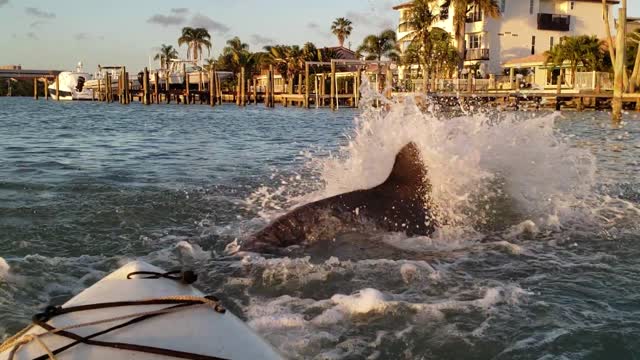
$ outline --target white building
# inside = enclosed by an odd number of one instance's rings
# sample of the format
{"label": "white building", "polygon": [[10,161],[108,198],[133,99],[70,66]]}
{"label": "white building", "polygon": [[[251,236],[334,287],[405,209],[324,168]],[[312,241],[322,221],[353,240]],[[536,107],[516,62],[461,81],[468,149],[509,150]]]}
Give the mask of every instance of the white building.
{"label": "white building", "polygon": [[[520,58],[530,67],[532,58],[543,59],[542,54],[560,41],[562,37],[581,35],[594,35],[601,39],[605,39],[605,30],[602,19],[602,1],[595,0],[497,0],[502,13],[501,17],[495,19],[484,17],[480,11],[471,10],[467,15],[465,42],[467,50],[465,56],[465,67],[479,64],[480,74],[504,74],[504,68],[520,66]],[[397,38],[401,39],[411,32],[403,23],[411,11],[412,1],[392,7],[400,14],[400,24],[397,30]],[[450,8],[442,14],[442,19],[435,26],[454,34],[453,21],[454,8]],[[620,2],[616,0],[608,0],[611,27],[613,32],[613,6]],[[403,51],[408,45],[408,41],[402,41],[400,45]],[[405,69],[400,69],[400,78],[404,78]]]}

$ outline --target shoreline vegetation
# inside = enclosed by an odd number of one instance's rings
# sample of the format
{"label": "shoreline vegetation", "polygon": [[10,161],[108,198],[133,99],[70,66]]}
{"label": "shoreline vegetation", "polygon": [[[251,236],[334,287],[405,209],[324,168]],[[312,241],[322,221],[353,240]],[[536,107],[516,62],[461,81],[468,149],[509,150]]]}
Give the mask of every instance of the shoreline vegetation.
{"label": "shoreline vegetation", "polygon": [[[501,18],[500,8],[496,0],[414,0],[408,16],[402,18],[399,25],[408,33],[398,40],[395,29],[384,29],[379,33],[366,36],[361,44],[353,51],[343,46],[355,27],[352,21],[344,17],[336,18],[328,27],[337,40],[337,47],[318,47],[312,42],[291,45],[279,44],[267,45],[256,51],[236,36],[227,40],[217,57],[210,57],[215,45],[208,30],[204,28],[184,27],[176,40],[177,48],[172,44],[162,44],[153,58],[160,63],[160,69],[167,69],[170,61],[179,58],[178,48],[186,48],[186,58],[202,65],[205,70],[227,71],[235,74],[222,82],[222,88],[233,91],[237,85],[237,74],[244,70],[244,76],[249,79],[262,74],[271,67],[281,76],[285,85],[284,93],[293,94],[293,89],[302,86],[301,76],[305,71],[305,62],[322,62],[341,58],[345,50],[360,60],[389,61],[401,66],[412,66],[417,68],[406,81],[393,81],[394,91],[405,91],[417,82],[422,82],[422,91],[433,92],[430,86],[441,79],[486,79],[488,75],[480,72],[478,66],[464,66],[465,42],[465,25],[469,11],[475,7],[488,18]],[[553,68],[555,81],[576,89],[576,72],[601,72],[613,74],[617,82],[620,75],[624,82],[622,92],[635,93],[640,87],[640,29],[614,44],[610,35],[603,39],[588,35],[567,36],[544,53],[546,67]],[[33,96],[33,89],[28,79],[0,83],[0,96],[6,96],[10,85],[12,96]],[[449,13],[450,6],[455,10],[452,15],[454,32],[450,33],[435,25]],[[623,19],[626,14],[625,1],[618,15]],[[605,0],[603,4],[604,19],[609,15]],[[611,34],[609,23],[605,21],[606,33]],[[400,43],[409,44],[402,50]],[[618,33],[623,22],[618,23]],[[570,70],[570,77],[564,70]]]}

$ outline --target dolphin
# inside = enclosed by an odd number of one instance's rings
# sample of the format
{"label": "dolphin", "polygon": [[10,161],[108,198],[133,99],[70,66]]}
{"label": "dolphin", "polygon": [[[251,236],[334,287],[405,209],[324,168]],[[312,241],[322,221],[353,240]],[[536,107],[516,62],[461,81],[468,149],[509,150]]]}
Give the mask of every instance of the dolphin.
{"label": "dolphin", "polygon": [[368,225],[390,232],[403,232],[410,236],[431,234],[437,225],[430,196],[431,185],[427,177],[427,170],[423,163],[418,149],[415,143],[409,142],[397,153],[393,167],[387,179],[381,184],[369,189],[358,190],[337,195],[301,206],[278,218],[261,230],[249,237],[241,246],[240,250],[265,252],[294,245],[308,244],[328,234],[335,234],[343,230]]}

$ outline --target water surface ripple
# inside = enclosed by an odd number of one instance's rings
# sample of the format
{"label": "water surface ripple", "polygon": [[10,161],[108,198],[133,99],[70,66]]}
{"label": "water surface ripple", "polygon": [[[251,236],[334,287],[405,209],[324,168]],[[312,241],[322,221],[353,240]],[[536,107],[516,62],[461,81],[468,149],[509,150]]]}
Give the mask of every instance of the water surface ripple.
{"label": "water surface ripple", "polygon": [[225,255],[225,246],[263,224],[260,205],[247,203],[264,189],[270,194],[288,185],[287,179],[306,179],[312,190],[323,185],[308,163],[323,158],[347,144],[354,131],[355,110],[328,111],[255,107],[240,109],[230,105],[220,107],[164,105],[151,106],[92,103],[62,103],[0,97],[0,339],[26,326],[32,314],[50,303],[61,303],[129,260],[139,258],[164,267],[191,266],[200,273],[199,287],[215,295],[290,358],[345,359],[367,358],[480,359],[638,359],[640,355],[640,227],[635,207],[640,201],[640,116],[630,113],[623,129],[611,129],[607,113],[565,113],[556,120],[555,130],[574,148],[588,150],[595,156],[597,185],[593,190],[613,204],[605,212],[615,225],[595,227],[563,226],[553,231],[502,236],[453,248],[419,252],[394,247],[384,248],[384,241],[348,235],[312,253],[289,257],[237,257]]}

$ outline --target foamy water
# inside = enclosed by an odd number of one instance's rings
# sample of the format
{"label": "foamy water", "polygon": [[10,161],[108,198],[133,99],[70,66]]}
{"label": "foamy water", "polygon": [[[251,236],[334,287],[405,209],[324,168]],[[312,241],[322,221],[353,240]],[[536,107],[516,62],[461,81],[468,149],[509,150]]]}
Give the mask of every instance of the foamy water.
{"label": "foamy water", "polygon": [[[26,325],[34,312],[51,303],[61,303],[126,262],[138,258],[169,269],[181,266],[197,270],[201,290],[219,297],[288,358],[342,359],[435,358],[443,359],[582,358],[631,358],[639,353],[640,311],[634,289],[640,287],[639,218],[640,118],[630,114],[622,130],[610,129],[605,113],[502,113],[490,111],[449,114],[427,103],[421,110],[410,100],[383,108],[365,108],[363,112],[221,107],[136,106],[121,107],[87,103],[66,104],[0,99],[0,150],[4,155],[0,164],[0,270],[0,334],[4,337]],[[396,153],[408,140],[418,143],[433,186],[433,197],[447,226],[428,238],[382,233],[344,234],[309,249],[298,249],[287,256],[250,255],[241,257],[226,255],[246,236],[289,208],[338,193],[377,185],[387,177]]]}

